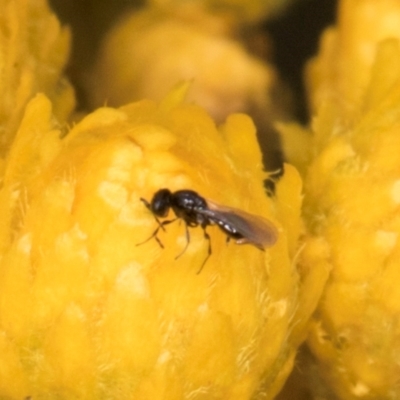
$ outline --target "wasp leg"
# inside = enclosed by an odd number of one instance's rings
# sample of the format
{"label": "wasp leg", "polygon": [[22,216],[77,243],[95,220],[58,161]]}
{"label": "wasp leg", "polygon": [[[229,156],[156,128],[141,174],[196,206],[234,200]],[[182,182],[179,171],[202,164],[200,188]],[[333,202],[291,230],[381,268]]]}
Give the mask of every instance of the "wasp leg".
{"label": "wasp leg", "polygon": [[201,226],[203,230],[204,238],[207,240],[208,244],[208,251],[207,255],[202,264],[200,268],[197,272],[197,274],[201,274],[200,273],[203,269],[205,265],[212,253],[211,240],[211,239],[207,231],[206,230],[206,225],[204,225],[202,224]]}
{"label": "wasp leg", "polygon": [[177,218],[176,218],[172,220],[168,220],[161,222],[160,222],[157,220],[159,223],[159,225],[155,230],[147,239],[142,242],[136,244],[136,246],[138,246],[144,244],[153,238],[155,239],[161,248],[164,248],[164,246],[161,241],[158,237],[157,235],[160,229],[163,229],[165,232],[165,230],[164,226],[169,224],[177,220]]}
{"label": "wasp leg", "polygon": [[187,249],[190,242],[190,235],[188,227],[188,225],[184,220],[185,224],[185,228],[186,244],[182,251],[175,257],[175,260],[179,258],[184,254]]}

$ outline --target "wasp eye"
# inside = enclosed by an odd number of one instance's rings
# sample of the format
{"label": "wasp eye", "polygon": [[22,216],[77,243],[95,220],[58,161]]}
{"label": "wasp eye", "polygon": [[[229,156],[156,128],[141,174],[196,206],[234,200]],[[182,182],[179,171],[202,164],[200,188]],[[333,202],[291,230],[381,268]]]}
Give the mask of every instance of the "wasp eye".
{"label": "wasp eye", "polygon": [[170,200],[171,192],[167,189],[162,189],[158,191],[157,191],[152,200],[151,205],[151,209],[154,214],[160,217],[164,217],[167,216],[170,206]]}

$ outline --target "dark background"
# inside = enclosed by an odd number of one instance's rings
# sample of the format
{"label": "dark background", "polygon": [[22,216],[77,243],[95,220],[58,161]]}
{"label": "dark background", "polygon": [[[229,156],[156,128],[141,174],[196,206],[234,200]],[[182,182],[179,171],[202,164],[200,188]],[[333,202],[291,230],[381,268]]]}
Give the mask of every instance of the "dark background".
{"label": "dark background", "polygon": [[335,23],[337,0],[299,0],[291,7],[286,12],[283,16],[265,24],[265,28],[273,38],[275,62],[282,76],[291,87],[295,95],[297,119],[303,122],[307,122],[307,112],[302,80],[303,68],[305,62],[313,55],[317,53],[320,34],[324,28]]}

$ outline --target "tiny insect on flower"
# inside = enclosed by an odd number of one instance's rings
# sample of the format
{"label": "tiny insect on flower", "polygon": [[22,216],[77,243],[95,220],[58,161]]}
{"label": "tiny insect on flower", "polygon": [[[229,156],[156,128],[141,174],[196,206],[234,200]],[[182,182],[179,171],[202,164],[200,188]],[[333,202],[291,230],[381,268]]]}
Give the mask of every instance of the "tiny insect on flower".
{"label": "tiny insect on flower", "polygon": [[[216,204],[204,198],[194,191],[190,190],[180,190],[173,192],[165,188],[157,191],[149,203],[144,197],[140,199],[153,214],[158,224],[158,226],[149,238],[136,245],[142,245],[154,237],[160,247],[165,248],[157,235],[160,229],[165,230],[165,226],[179,219],[183,220],[185,224],[186,244],[183,250],[176,257],[177,260],[186,250],[190,241],[189,227],[195,227],[199,226],[203,229],[204,237],[208,242],[208,254],[198,272],[199,274],[212,253],[210,237],[206,230],[207,226],[212,225],[217,225],[227,236],[227,241],[234,239],[237,244],[250,244],[263,251],[268,247],[274,245],[278,238],[278,233],[276,227],[269,221],[260,216],[253,215],[246,212],[229,207]],[[177,218],[161,221],[158,219],[167,217],[171,208]]]}

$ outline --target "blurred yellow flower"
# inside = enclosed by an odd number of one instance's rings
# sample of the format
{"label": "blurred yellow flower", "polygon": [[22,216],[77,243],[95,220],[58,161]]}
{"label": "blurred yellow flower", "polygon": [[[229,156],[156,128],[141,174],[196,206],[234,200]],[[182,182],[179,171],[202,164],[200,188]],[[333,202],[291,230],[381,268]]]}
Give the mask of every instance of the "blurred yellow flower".
{"label": "blurred yellow flower", "polygon": [[351,0],[340,0],[338,10],[338,21],[337,26],[326,30],[322,35],[320,48],[318,56],[311,60],[306,71],[306,80],[309,93],[308,99],[314,115],[326,101],[330,101],[330,108],[335,107],[331,112],[339,112],[340,116],[347,120],[352,119],[357,116],[357,112],[371,78],[371,69],[375,61],[378,42],[390,38],[400,38],[400,15],[398,11],[399,5],[398,0],[384,0],[380,1],[370,0],[355,1]]}
{"label": "blurred yellow flower", "polygon": [[253,107],[262,108],[264,114],[270,115],[275,107],[271,94],[278,84],[275,69],[249,53],[241,43],[234,37],[232,25],[225,17],[208,13],[203,8],[191,6],[166,11],[155,7],[127,13],[107,34],[103,41],[95,67],[87,81],[88,95],[92,105],[97,107],[106,104],[113,106],[118,106],[144,98],[159,101],[179,82],[186,81],[193,82],[187,99],[205,108],[217,121],[222,122],[231,112],[242,112]]}
{"label": "blurred yellow flower", "polygon": [[309,68],[310,100],[315,113],[313,122],[312,159],[305,181],[305,200],[304,213],[310,233],[308,247],[321,243],[320,250],[304,254],[304,262],[311,267],[322,262],[332,265],[332,273],[315,315],[308,343],[315,357],[318,368],[312,367],[312,371],[322,376],[329,392],[341,399],[395,399],[400,397],[398,382],[400,371],[398,357],[400,350],[400,333],[398,321],[400,301],[397,287],[400,269],[399,246],[400,221],[399,216],[400,126],[400,5],[398,1],[359,1],[343,0],[340,5],[338,26],[327,31],[323,38],[320,52]]}
{"label": "blurred yellow flower", "polygon": [[61,27],[57,18],[50,10],[45,0],[0,0],[1,11],[0,16],[0,115],[0,157],[4,157],[16,133],[27,103],[37,92],[45,92],[53,102],[54,108],[53,112],[62,120],[68,117],[74,105],[74,97],[72,88],[62,74],[69,53],[70,39],[69,29]]}
{"label": "blurred yellow flower", "polygon": [[[196,0],[198,1],[191,1],[207,7],[212,11],[217,12],[223,12],[229,14],[234,17],[243,24],[257,23],[277,14],[283,11],[293,0]],[[163,7],[180,6],[185,5],[186,1],[184,0],[147,0],[147,3]]]}

